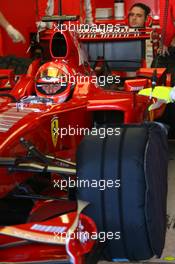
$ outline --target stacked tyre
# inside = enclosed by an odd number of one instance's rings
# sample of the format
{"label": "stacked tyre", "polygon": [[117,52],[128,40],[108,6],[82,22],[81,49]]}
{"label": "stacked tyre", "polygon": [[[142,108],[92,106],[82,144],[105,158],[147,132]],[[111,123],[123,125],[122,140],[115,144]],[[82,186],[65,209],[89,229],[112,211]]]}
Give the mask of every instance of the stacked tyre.
{"label": "stacked tyre", "polygon": [[114,135],[107,135],[103,138],[96,136],[88,136],[84,138],[79,147],[77,154],[77,179],[91,182],[94,178],[98,182],[101,180],[113,182],[120,182],[119,188],[114,187],[101,190],[98,188],[78,188],[78,199],[89,201],[90,203],[85,212],[90,217],[95,220],[99,232],[112,232],[113,234],[120,233],[120,238],[106,241],[103,259],[112,260],[122,258],[126,258],[130,260],[143,260],[148,259],[154,256],[160,257],[164,247],[166,228],[166,208],[167,186],[168,151],[167,140],[167,136],[163,127],[156,123],[146,123],[142,125],[125,125],[120,127],[120,133],[118,136]]}

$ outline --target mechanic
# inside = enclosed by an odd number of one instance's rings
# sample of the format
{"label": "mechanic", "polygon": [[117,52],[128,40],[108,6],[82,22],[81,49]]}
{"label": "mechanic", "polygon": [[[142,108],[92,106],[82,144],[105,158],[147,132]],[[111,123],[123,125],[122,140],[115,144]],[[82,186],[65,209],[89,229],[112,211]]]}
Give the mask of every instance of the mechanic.
{"label": "mechanic", "polygon": [[162,48],[161,52],[163,55],[168,54],[169,56],[169,52],[168,48],[172,46],[175,46],[175,24],[174,26],[175,20],[175,0],[160,0],[160,25],[163,30],[162,35],[163,33],[162,40]]}
{"label": "mechanic", "polygon": [[158,56],[154,59],[153,66],[154,67],[163,67],[167,68],[167,72],[171,74],[171,86],[175,86],[175,24],[174,26],[175,20],[175,0],[160,0],[160,24],[162,29],[161,36],[160,46],[158,50]]}
{"label": "mechanic", "polygon": [[13,41],[14,42],[23,42],[24,44],[25,40],[24,36],[9,23],[2,13],[1,11],[0,13],[0,26],[2,26],[6,31]]}
{"label": "mechanic", "polygon": [[[159,47],[158,53],[159,53],[157,57],[154,61],[154,67],[163,67],[167,68],[167,73],[168,71],[171,75],[171,86],[175,86],[175,23],[175,0],[160,0],[160,24],[162,29],[161,38],[160,49]],[[174,103],[169,103],[166,108],[164,113],[160,120],[162,122],[167,123],[170,127],[169,134],[169,138],[171,138],[175,139],[175,105]],[[173,88],[170,95],[171,99],[171,102],[175,102],[175,89]]]}
{"label": "mechanic", "polygon": [[136,3],[130,8],[128,16],[128,23],[130,27],[140,27],[138,28],[144,27],[151,10],[148,6],[142,3]]}

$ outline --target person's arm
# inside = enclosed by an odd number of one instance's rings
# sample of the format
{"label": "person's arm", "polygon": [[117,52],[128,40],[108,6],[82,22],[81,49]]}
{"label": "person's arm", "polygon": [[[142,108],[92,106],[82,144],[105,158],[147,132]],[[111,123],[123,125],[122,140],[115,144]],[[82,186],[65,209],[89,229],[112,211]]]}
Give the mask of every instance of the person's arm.
{"label": "person's arm", "polygon": [[25,40],[25,39],[23,35],[11,25],[1,12],[0,13],[0,26],[2,26],[11,38],[13,41],[14,42],[23,42],[24,44]]}
{"label": "person's arm", "polygon": [[1,11],[0,13],[0,26],[2,26],[6,31],[6,29],[9,24],[9,23],[6,19],[2,13]]}

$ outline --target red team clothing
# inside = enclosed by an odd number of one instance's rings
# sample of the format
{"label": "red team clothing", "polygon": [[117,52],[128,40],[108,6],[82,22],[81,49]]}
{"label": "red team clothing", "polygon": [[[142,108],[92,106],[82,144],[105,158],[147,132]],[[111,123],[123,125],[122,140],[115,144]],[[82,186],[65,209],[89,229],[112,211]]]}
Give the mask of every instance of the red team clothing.
{"label": "red team clothing", "polygon": [[2,35],[0,30],[0,56],[3,56],[2,41]]}
{"label": "red team clothing", "polygon": [[175,20],[175,0],[169,0],[168,11],[168,16],[166,18],[166,22],[164,22],[164,18],[165,6],[166,0],[160,0],[160,23],[161,27],[164,27],[165,25],[165,35],[163,40],[163,44],[166,46],[170,46],[170,44],[172,40],[175,35],[175,25],[173,23]]}

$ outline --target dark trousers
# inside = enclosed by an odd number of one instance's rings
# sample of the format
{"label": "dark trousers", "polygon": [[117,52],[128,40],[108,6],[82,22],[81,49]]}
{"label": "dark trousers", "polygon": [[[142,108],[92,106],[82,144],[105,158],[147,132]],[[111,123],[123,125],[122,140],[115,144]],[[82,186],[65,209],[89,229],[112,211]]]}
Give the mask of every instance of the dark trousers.
{"label": "dark trousers", "polygon": [[169,47],[169,51],[170,55],[161,56],[159,55],[156,57],[154,59],[152,63],[151,67],[160,68],[165,68],[167,69],[167,73],[170,73],[171,75],[171,85],[174,86],[175,86],[175,47]]}

